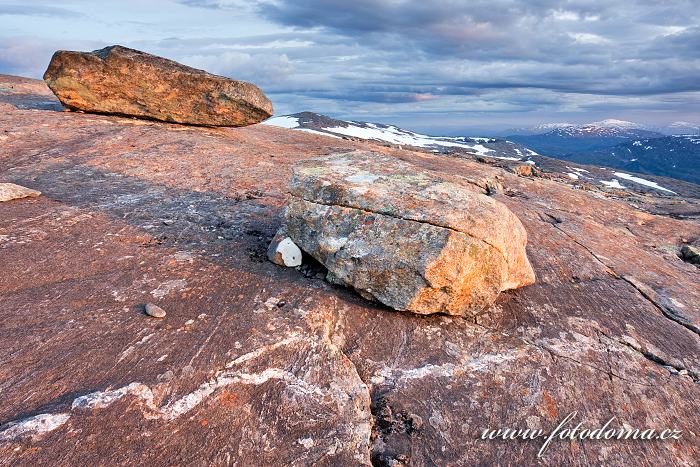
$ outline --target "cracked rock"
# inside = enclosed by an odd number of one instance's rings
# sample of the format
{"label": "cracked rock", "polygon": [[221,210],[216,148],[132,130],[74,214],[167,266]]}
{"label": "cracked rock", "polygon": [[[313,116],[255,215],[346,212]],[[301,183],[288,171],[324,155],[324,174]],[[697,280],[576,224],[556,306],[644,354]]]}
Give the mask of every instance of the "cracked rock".
{"label": "cracked rock", "polygon": [[72,109],[95,113],[124,115],[184,124],[222,126],[243,126],[255,124],[271,116],[273,111],[271,102],[258,87],[253,84],[213,75],[170,60],[116,45],[91,52],[58,51],[53,56],[44,77],[45,81],[63,104]]}
{"label": "cracked rock", "polygon": [[305,161],[296,165],[291,185],[291,197],[285,215],[285,224],[278,235],[287,235],[304,250],[328,268],[335,282],[353,287],[364,296],[373,298],[397,310],[406,310],[421,314],[442,313],[464,315],[483,310],[493,303],[500,292],[534,283],[534,274],[525,253],[526,233],[518,218],[503,204],[487,196],[476,186],[472,189],[433,176],[426,172],[419,173],[408,163],[377,153],[356,151],[352,153]]}

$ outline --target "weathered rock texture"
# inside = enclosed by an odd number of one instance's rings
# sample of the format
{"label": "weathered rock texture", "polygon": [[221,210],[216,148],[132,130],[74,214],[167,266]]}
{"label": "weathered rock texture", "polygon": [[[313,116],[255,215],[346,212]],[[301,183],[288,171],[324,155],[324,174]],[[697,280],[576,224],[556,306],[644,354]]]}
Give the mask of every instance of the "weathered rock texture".
{"label": "weathered rock texture", "polygon": [[[0,90],[0,179],[41,190],[45,195],[0,204],[0,464],[28,466],[122,465],[347,465],[404,463],[410,465],[696,465],[700,452],[697,374],[700,370],[700,269],[678,258],[679,247],[700,237],[698,200],[675,198],[673,216],[665,215],[669,200],[651,197],[630,200],[545,179],[519,176],[474,160],[376,146],[259,125],[238,129],[188,127],[101,115],[22,110],[4,103]],[[266,248],[281,223],[292,167],[298,160],[357,148],[385,152],[462,186],[480,185],[500,173],[505,190],[493,197],[517,213],[528,233],[528,257],[538,277],[534,285],[503,292],[490,312],[473,319],[395,312],[362,299],[354,292],[266,260]],[[536,457],[542,442],[480,441],[484,427],[552,428],[573,410],[588,429],[599,427],[612,416],[632,427],[682,430],[679,441],[554,441],[542,459]],[[157,320],[144,315],[143,304],[150,301],[167,310],[167,319]],[[45,83],[35,81],[36,95],[45,100]],[[16,79],[0,76],[0,88],[9,88]]]}
{"label": "weathered rock texture", "polygon": [[70,108],[89,112],[131,116],[185,124],[219,126],[243,126],[255,124],[271,116],[273,111],[272,104],[258,87],[250,83],[228,79],[180,64],[170,60],[120,46],[113,46],[91,52],[58,51],[54,54],[43,78],[64,105]]}
{"label": "weathered rock texture", "polygon": [[376,152],[356,151],[315,160],[305,160],[295,167],[290,189],[291,199],[286,211],[283,229],[304,250],[326,266],[333,281],[354,287],[364,296],[374,298],[396,310],[407,310],[422,314],[441,313],[460,315],[482,311],[493,303],[500,292],[534,283],[534,274],[526,255],[526,232],[519,220],[505,205],[484,194],[480,188],[458,185],[424,171],[412,164]]}
{"label": "weathered rock texture", "polygon": [[683,260],[692,264],[700,265],[700,247],[691,245],[683,245],[680,252]]}
{"label": "weathered rock texture", "polygon": [[2,202],[29,197],[33,197],[40,196],[41,192],[26,187],[11,183],[0,183],[0,202]]}

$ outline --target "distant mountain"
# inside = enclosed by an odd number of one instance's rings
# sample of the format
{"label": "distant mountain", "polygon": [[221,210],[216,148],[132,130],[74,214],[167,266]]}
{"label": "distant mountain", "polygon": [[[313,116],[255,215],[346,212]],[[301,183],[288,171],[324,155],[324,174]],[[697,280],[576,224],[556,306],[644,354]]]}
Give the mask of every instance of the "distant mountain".
{"label": "distant mountain", "polygon": [[459,157],[476,157],[483,160],[487,159],[490,164],[505,167],[518,166],[524,162],[545,172],[549,175],[577,187],[586,185],[593,186],[606,190],[617,190],[648,193],[658,195],[700,196],[700,187],[682,181],[654,176],[642,177],[613,169],[602,168],[603,162],[595,166],[580,165],[562,158],[557,159],[543,156],[518,144],[498,138],[454,137],[427,136],[391,125],[365,122],[340,120],[310,112],[302,112],[294,114],[269,118],[264,124],[335,138],[359,139],[400,146],[410,146],[433,152],[437,152]]}
{"label": "distant mountain", "polygon": [[533,149],[539,153],[553,157],[560,157],[573,153],[594,151],[633,140],[663,137],[664,135],[633,122],[611,119],[579,125],[560,123],[542,125],[525,130],[520,129],[520,134],[511,134],[505,138],[511,141],[516,142]]}
{"label": "distant mountain", "polygon": [[583,124],[576,124],[563,122],[539,124],[531,127],[515,128],[502,132],[502,135],[539,135],[558,130],[574,135],[577,134],[588,134],[593,133],[605,135],[617,134],[626,130],[650,130],[652,129],[638,123],[628,121],[613,119],[607,119],[605,120]]}
{"label": "distant mountain", "polygon": [[645,174],[656,175],[674,178],[700,184],[700,136],[690,135],[688,136],[671,136],[649,139],[639,139],[622,143],[611,147],[588,152],[577,153],[563,156],[562,159],[583,164],[599,165]]}
{"label": "distant mountain", "polygon": [[677,121],[679,122],[674,122],[666,126],[657,128],[656,131],[669,135],[700,135],[700,124],[681,121]]}
{"label": "distant mountain", "polygon": [[634,130],[649,131],[666,135],[693,135],[700,134],[700,123],[695,123],[683,121],[679,121],[673,122],[667,125],[657,126],[650,126],[628,121],[612,119],[608,119],[600,121],[583,124],[575,124],[563,122],[540,124],[532,127],[514,128],[500,132],[496,135],[503,137],[509,137],[513,135],[523,136],[540,135],[548,133],[557,130],[563,130],[562,133],[574,135],[596,134],[600,136],[624,136],[627,130]]}
{"label": "distant mountain", "polygon": [[575,124],[561,122],[559,123],[550,123],[542,124],[530,127],[518,128],[513,128],[500,133],[498,134],[504,136],[517,135],[526,136],[533,135],[537,135],[547,133],[555,130],[560,129],[575,127]]}
{"label": "distant mountain", "polygon": [[263,123],[333,137],[353,138],[377,141],[397,145],[413,146],[423,148],[436,152],[449,152],[460,150],[482,156],[514,160],[525,160],[538,153],[515,143],[497,138],[473,137],[452,137],[430,136],[403,129],[392,125],[357,121],[347,121],[335,119],[311,112],[299,113],[271,118]]}

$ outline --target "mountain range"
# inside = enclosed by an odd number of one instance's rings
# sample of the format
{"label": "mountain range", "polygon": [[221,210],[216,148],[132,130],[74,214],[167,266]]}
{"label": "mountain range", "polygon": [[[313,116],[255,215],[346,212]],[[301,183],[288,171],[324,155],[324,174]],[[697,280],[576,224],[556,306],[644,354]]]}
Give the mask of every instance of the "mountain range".
{"label": "mountain range", "polygon": [[466,150],[473,154],[511,160],[527,160],[528,156],[537,155],[536,152],[521,145],[501,138],[458,136],[460,137],[430,136],[418,133],[391,125],[358,121],[349,121],[334,119],[327,116],[311,112],[302,112],[293,114],[275,117],[267,120],[266,124],[339,138],[352,138],[377,141],[397,145],[403,145],[423,148],[435,152],[446,152],[458,150]]}
{"label": "mountain range", "polygon": [[685,135],[687,136],[668,136],[650,139],[640,139],[626,142],[610,147],[604,148],[589,152],[583,152],[562,156],[562,159],[584,164],[602,165],[643,174],[666,176],[700,184],[700,136]]}
{"label": "mountain range", "polygon": [[[606,156],[603,150],[547,157],[521,144],[501,138],[428,136],[391,125],[358,121],[346,121],[311,112],[301,112],[267,119],[264,124],[281,127],[328,137],[378,142],[389,145],[417,147],[429,152],[453,155],[460,157],[476,157],[498,164],[511,164],[524,163],[540,169],[575,186],[586,184],[600,186],[610,189],[630,190],[657,194],[697,196],[700,192],[700,187],[677,180],[700,183],[692,173],[692,161],[700,160],[694,151],[700,150],[700,144],[694,144],[695,138],[665,137],[659,134],[659,138],[629,139],[634,135],[656,134],[630,126],[618,121],[608,121],[608,130],[601,130],[599,138],[606,142],[605,150],[629,142],[635,150],[643,142],[643,148],[653,147],[637,157],[622,157],[622,150],[612,151]],[[578,134],[573,128],[556,128],[571,134]],[[674,157],[663,157],[664,152],[670,150]],[[669,143],[675,144],[677,148],[664,148]],[[642,178],[639,174],[649,175]]]}
{"label": "mountain range", "polygon": [[[518,129],[505,139],[518,143],[550,157],[586,164],[601,165],[651,175],[661,175],[700,184],[700,176],[697,169],[700,158],[700,137],[693,133],[700,131],[697,125],[686,122],[675,122],[662,129],[655,130],[633,122],[610,119],[581,125],[562,123],[546,124],[524,129]],[[689,134],[669,136],[660,132],[684,132]]]}
{"label": "mountain range", "polygon": [[528,129],[516,130],[516,133],[508,135],[506,139],[529,147],[540,153],[555,157],[559,157],[574,153],[593,151],[612,146],[632,140],[642,139],[661,138],[664,134],[645,128],[632,122],[616,120],[605,120],[598,122],[578,125],[563,123],[542,125]]}
{"label": "mountain range", "polygon": [[545,134],[554,131],[561,130],[565,134],[573,135],[624,136],[627,132],[644,131],[668,136],[677,135],[693,135],[700,134],[700,123],[694,123],[682,121],[673,122],[664,126],[649,126],[639,123],[615,119],[605,119],[605,120],[581,124],[576,124],[564,122],[546,123],[528,127],[516,128],[512,128],[496,134],[501,137],[505,136],[516,135],[524,136]]}

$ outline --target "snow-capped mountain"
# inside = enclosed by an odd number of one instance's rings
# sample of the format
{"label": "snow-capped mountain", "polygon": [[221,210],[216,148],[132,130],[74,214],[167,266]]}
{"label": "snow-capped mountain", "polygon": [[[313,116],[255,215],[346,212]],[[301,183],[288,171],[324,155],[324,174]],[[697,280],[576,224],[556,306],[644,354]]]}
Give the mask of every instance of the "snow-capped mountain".
{"label": "snow-capped mountain", "polygon": [[632,140],[615,146],[594,151],[567,155],[563,159],[579,163],[601,165],[638,173],[656,175],[674,178],[700,184],[700,140],[700,136],[689,135],[685,136],[668,136],[660,138]]}
{"label": "snow-capped mountain", "polygon": [[548,123],[541,124],[530,127],[509,129],[502,133],[505,135],[536,135],[543,134],[558,130],[564,130],[573,133],[580,132],[588,134],[598,132],[606,134],[613,132],[623,132],[627,130],[653,130],[645,125],[633,122],[615,119],[605,119],[605,120],[581,124],[576,124],[564,122]]}
{"label": "snow-capped mountain", "polygon": [[[695,196],[700,193],[700,188],[680,180],[700,183],[692,172],[700,163],[700,158],[695,151],[700,150],[700,136],[647,138],[617,141],[615,148],[609,148],[612,138],[604,138],[608,146],[602,150],[565,154],[561,157],[547,157],[511,141],[495,138],[429,136],[392,125],[355,121],[340,120],[311,112],[301,112],[295,114],[273,117],[263,122],[265,124],[332,138],[363,139],[391,145],[411,147],[463,157],[486,157],[490,164],[506,167],[521,162],[526,162],[549,174],[577,186],[585,185],[603,187],[610,190],[634,191],[662,195]],[[629,127],[625,122],[607,121],[596,123],[624,129]],[[645,155],[633,156],[637,150],[645,150]],[[557,124],[556,131],[567,129],[563,124]]]}
{"label": "snow-capped mountain", "polygon": [[542,125],[528,129],[525,133],[508,135],[506,139],[525,145],[540,153],[553,157],[560,157],[573,153],[596,150],[617,145],[627,141],[641,139],[648,139],[665,136],[634,122],[611,119],[578,125],[561,123]]}
{"label": "snow-capped mountain", "polygon": [[562,130],[567,133],[572,135],[577,134],[591,134],[625,136],[627,132],[636,130],[645,131],[649,131],[666,135],[693,135],[700,134],[700,123],[696,123],[684,121],[677,121],[661,126],[649,126],[634,122],[614,119],[604,119],[606,120],[582,124],[577,124],[562,122],[541,124],[530,127],[509,129],[498,134],[502,136],[517,135],[524,136],[539,135],[558,130]]}
{"label": "snow-capped mountain", "polygon": [[562,123],[549,123],[537,125],[532,127],[509,130],[505,133],[512,135],[532,136],[530,135],[541,135],[554,132],[558,134],[579,137],[601,136],[606,137],[614,137],[618,136],[622,137],[639,135],[640,133],[647,132],[655,133],[652,129],[644,125],[637,123],[628,121],[613,119],[608,119],[604,120],[582,124]]}
{"label": "snow-capped mountain", "polygon": [[478,155],[503,159],[518,160],[527,160],[537,153],[518,144],[498,138],[474,137],[452,137],[430,136],[403,129],[393,125],[356,121],[348,121],[333,119],[329,117],[310,112],[299,113],[271,118],[264,122],[265,124],[334,137],[354,138],[377,141],[397,145],[402,145],[418,147],[430,150],[434,152],[449,152],[460,151]]}
{"label": "snow-capped mountain", "polygon": [[700,124],[682,121],[677,121],[663,127],[659,127],[656,131],[669,135],[700,135]]}
{"label": "snow-capped mountain", "polygon": [[575,124],[563,122],[557,123],[548,123],[536,125],[537,126],[518,128],[514,128],[504,131],[498,134],[505,136],[508,135],[534,135],[547,133],[558,129],[571,128],[576,126]]}
{"label": "snow-capped mountain", "polygon": [[590,123],[583,125],[584,127],[603,128],[631,129],[648,129],[647,127],[641,124],[633,122],[615,119],[606,119],[604,120]]}

